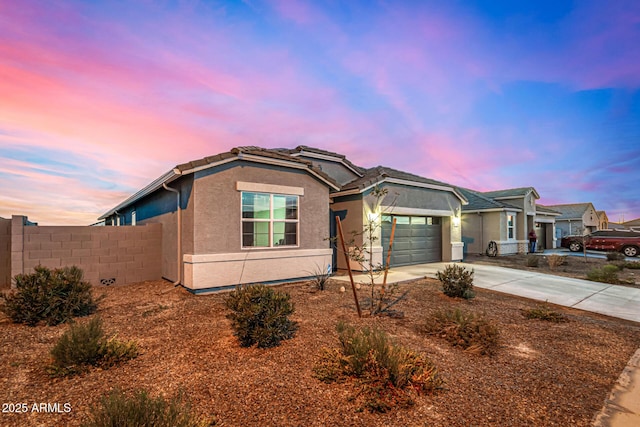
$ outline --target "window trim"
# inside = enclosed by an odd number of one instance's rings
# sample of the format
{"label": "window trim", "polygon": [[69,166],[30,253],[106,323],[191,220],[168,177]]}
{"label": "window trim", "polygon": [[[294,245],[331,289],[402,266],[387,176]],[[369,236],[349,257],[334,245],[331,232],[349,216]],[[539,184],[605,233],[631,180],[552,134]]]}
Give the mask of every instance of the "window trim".
{"label": "window trim", "polygon": [[[515,234],[516,228],[515,230],[516,224],[516,213],[507,212],[506,219],[507,240],[516,240],[516,232]],[[509,223],[509,217],[512,217],[512,223],[510,226]],[[512,232],[512,237],[510,237],[510,232],[509,234],[510,229]]]}
{"label": "window trim", "polygon": [[[294,249],[300,247],[300,196],[295,194],[290,194],[272,193],[256,191],[240,191],[240,236],[241,250],[258,250],[281,249]],[[269,219],[251,218],[243,218],[243,195],[246,194],[264,194],[269,196]],[[269,224],[268,231],[269,246],[244,246],[244,238],[243,225],[245,222],[250,223],[261,222]],[[274,196],[291,197],[295,197],[297,218],[295,219],[274,219]],[[296,245],[274,245],[274,223],[296,223]]]}

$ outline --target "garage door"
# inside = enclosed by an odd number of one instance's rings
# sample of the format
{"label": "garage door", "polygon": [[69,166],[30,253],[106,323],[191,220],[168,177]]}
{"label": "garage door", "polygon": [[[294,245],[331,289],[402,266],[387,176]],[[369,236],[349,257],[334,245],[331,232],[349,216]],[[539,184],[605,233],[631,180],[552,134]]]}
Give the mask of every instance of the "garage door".
{"label": "garage door", "polygon": [[382,235],[383,259],[385,263],[390,237],[393,217],[396,217],[396,227],[391,258],[390,266],[398,266],[442,261],[442,229],[440,217],[409,216],[389,216],[382,217]]}

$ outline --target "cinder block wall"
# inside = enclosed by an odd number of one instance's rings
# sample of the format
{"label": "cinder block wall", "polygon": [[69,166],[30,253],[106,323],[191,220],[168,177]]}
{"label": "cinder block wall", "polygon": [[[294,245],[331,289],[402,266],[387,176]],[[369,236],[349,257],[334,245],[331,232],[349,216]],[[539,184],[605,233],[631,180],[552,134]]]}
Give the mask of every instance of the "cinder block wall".
{"label": "cinder block wall", "polygon": [[0,288],[4,287],[8,287],[11,281],[11,219],[0,218]]}
{"label": "cinder block wall", "polygon": [[[103,285],[122,284],[150,280],[161,279],[162,245],[162,224],[148,224],[141,226],[102,227],[80,226],[32,226],[14,227],[22,229],[22,251],[13,252],[11,277],[21,273],[31,273],[34,267],[40,265],[53,268],[76,265],[84,271],[85,279],[94,285]],[[21,233],[12,229],[12,238]]]}

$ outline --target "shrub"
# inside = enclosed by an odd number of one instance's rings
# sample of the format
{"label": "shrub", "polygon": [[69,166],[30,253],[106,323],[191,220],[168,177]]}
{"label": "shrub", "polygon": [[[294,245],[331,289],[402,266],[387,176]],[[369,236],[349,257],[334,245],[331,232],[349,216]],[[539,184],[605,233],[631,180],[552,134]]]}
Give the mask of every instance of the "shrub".
{"label": "shrub", "polygon": [[264,285],[252,285],[248,286],[237,287],[235,291],[231,292],[225,302],[226,306],[233,311],[226,316],[231,320],[235,335],[239,340],[241,347],[249,347],[257,343],[257,348],[267,348],[279,345],[282,340],[293,338],[298,327],[297,322],[289,320],[289,316],[294,313],[295,309],[289,294],[277,291]]}
{"label": "shrub", "polygon": [[522,310],[523,315],[528,319],[537,319],[556,323],[567,322],[568,320],[564,315],[554,310],[546,303],[536,306],[535,308],[525,309]]}
{"label": "shrub", "polygon": [[86,427],[109,427],[113,426],[126,427],[143,426],[166,427],[188,427],[211,426],[216,424],[215,420],[201,420],[193,414],[189,404],[183,401],[181,396],[166,400],[162,397],[151,398],[145,390],[136,390],[132,397],[127,397],[121,390],[115,390],[102,397],[99,405],[91,407],[88,419],[82,425]]}
{"label": "shrub", "polygon": [[311,281],[313,287],[320,291],[325,290],[327,284],[331,276],[331,272],[330,267],[324,269],[318,266],[317,266],[315,270],[311,273],[312,277]]}
{"label": "shrub", "polygon": [[337,326],[340,347],[336,349],[324,349],[320,361],[313,369],[315,378],[327,383],[343,381],[349,378],[355,378],[361,389],[357,395],[362,399],[363,407],[373,412],[385,412],[396,406],[407,406],[413,403],[410,392],[434,392],[443,385],[434,365],[424,356],[404,347],[393,344],[384,331],[365,327],[360,329],[340,322]]}
{"label": "shrub", "polygon": [[619,269],[617,266],[609,264],[601,268],[594,268],[588,272],[587,276],[588,280],[606,283],[615,284],[619,282],[618,273]]}
{"label": "shrub", "polygon": [[90,283],[83,281],[83,273],[81,269],[75,266],[51,270],[45,267],[37,266],[34,273],[16,275],[14,279],[16,292],[0,295],[4,302],[1,309],[14,323],[24,323],[30,326],[35,326],[41,321],[49,325],[54,325],[68,321],[74,317],[85,316],[95,312],[97,305],[92,296],[92,288]]}
{"label": "shrub", "polygon": [[479,316],[456,309],[436,312],[426,323],[425,330],[429,334],[438,336],[445,339],[454,346],[460,347],[469,352],[474,353],[488,355],[494,354],[498,347],[499,341],[499,331],[497,326],[483,316]]}
{"label": "shrub", "polygon": [[73,324],[61,337],[51,351],[53,362],[49,367],[50,374],[59,376],[70,375],[84,371],[90,366],[98,366],[107,367],[132,358],[136,357],[138,353],[136,342],[125,342],[119,341],[114,338],[107,340],[102,327],[102,322],[99,317],[95,317],[85,324]]}
{"label": "shrub", "polygon": [[548,256],[547,257],[548,264],[551,270],[555,270],[557,267],[568,264],[567,263],[567,255],[552,254]]}
{"label": "shrub", "polygon": [[451,264],[446,266],[444,271],[437,271],[437,278],[442,284],[442,290],[447,296],[454,297],[459,297],[467,299],[471,299],[475,296],[475,292],[473,290],[473,278],[474,270],[470,271],[461,266],[455,264]]}
{"label": "shrub", "polygon": [[625,261],[624,267],[630,269],[640,269],[640,262],[636,261],[627,261],[626,263]]}
{"label": "shrub", "polygon": [[528,254],[526,257],[526,266],[529,267],[538,267],[539,265],[539,257],[536,255],[532,254]]}
{"label": "shrub", "polygon": [[625,259],[625,255],[623,253],[617,252],[607,252],[606,255],[607,261],[622,261]]}

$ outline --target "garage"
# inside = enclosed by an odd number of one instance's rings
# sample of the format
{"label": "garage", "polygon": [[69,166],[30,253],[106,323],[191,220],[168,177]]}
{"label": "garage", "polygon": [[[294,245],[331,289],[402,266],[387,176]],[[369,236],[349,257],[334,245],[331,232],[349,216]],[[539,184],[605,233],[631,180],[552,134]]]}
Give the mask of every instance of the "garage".
{"label": "garage", "polygon": [[383,215],[382,220],[382,236],[383,258],[386,264],[386,251],[388,250],[393,218],[397,219],[390,266],[398,266],[442,261],[442,226],[440,217],[420,216]]}

